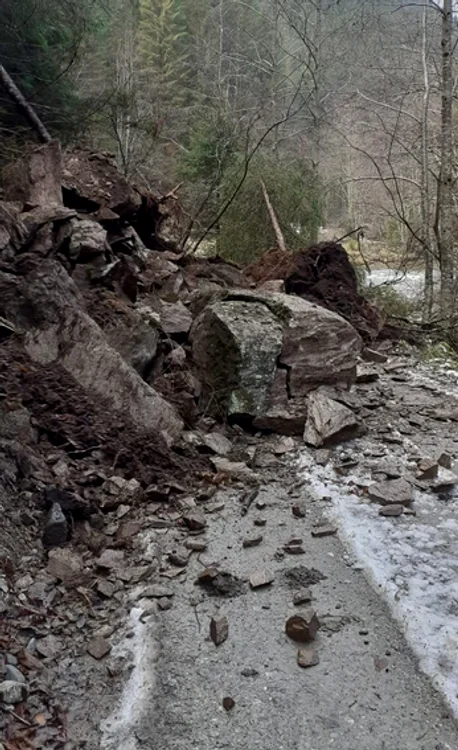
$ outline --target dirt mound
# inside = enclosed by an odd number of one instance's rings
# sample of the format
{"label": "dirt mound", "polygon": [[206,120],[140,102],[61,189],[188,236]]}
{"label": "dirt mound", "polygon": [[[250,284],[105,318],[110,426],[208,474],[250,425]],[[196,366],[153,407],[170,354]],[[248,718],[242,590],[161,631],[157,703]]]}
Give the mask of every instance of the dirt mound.
{"label": "dirt mound", "polygon": [[286,292],[315,302],[339,314],[351,323],[365,340],[375,339],[383,326],[384,319],[379,310],[373,306],[359,293],[356,273],[343,247],[339,244],[322,243],[286,256],[277,249],[267,251],[258,263],[248,268],[247,272],[258,285],[270,280],[277,279],[284,280]]}
{"label": "dirt mound", "polygon": [[181,478],[196,470],[208,468],[206,463],[197,453],[189,451],[187,456],[169,449],[159,434],[145,434],[132,425],[131,421],[112,409],[101,399],[91,399],[85,391],[65,369],[55,363],[46,366],[30,361],[19,340],[15,338],[3,344],[0,350],[0,391],[4,408],[14,410],[20,405],[29,411],[38,434],[37,452],[45,455],[51,450],[62,450],[71,459],[88,459],[99,464],[103,467],[121,470],[127,479],[135,477],[146,486],[159,480]]}

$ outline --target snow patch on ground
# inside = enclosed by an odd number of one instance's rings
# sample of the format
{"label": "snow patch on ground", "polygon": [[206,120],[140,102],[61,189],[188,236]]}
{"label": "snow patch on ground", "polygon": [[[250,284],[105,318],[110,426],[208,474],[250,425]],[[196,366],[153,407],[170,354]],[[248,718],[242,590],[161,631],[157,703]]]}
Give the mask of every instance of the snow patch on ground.
{"label": "snow patch on ground", "polygon": [[154,675],[155,663],[157,656],[155,639],[151,637],[150,626],[141,619],[143,611],[140,607],[134,607],[130,612],[131,629],[132,637],[125,637],[117,647],[113,650],[114,656],[131,658],[132,670],[116,709],[101,725],[102,735],[100,750],[138,750],[140,743],[135,735],[134,730],[139,725],[141,717],[148,711],[152,691],[155,684]]}
{"label": "snow patch on ground", "polygon": [[318,467],[307,453],[300,458],[301,467],[311,484],[311,488],[317,497],[330,497],[329,514],[339,526],[341,537],[359,566],[363,567],[374,585],[382,593],[403,630],[410,645],[419,658],[420,666],[446,698],[455,715],[458,716],[458,494],[450,496],[449,502],[441,502],[436,496],[417,491],[415,501],[416,517],[384,518],[378,515],[379,506],[367,503],[353,493],[351,487],[346,486],[355,476],[337,480],[332,468]]}

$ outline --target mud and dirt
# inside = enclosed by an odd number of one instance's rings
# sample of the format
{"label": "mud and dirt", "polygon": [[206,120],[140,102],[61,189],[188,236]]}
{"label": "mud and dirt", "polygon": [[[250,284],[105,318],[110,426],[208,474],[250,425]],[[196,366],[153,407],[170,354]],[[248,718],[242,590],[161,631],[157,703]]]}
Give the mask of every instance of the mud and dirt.
{"label": "mud and dirt", "polygon": [[366,341],[377,337],[384,325],[384,315],[359,294],[356,273],[343,247],[338,244],[322,243],[287,255],[276,249],[270,250],[262,256],[259,262],[248,267],[247,273],[259,286],[270,280],[280,279],[284,281],[286,292],[314,301],[330,310],[339,314],[351,323]]}

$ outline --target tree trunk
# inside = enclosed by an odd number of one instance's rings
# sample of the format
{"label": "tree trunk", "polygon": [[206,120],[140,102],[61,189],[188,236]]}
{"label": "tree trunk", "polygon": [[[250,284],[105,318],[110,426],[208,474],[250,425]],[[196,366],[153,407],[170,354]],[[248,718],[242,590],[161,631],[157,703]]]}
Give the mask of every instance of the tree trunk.
{"label": "tree trunk", "polygon": [[4,67],[0,63],[0,81],[7,93],[13,101],[18,109],[28,122],[37,134],[42,143],[47,143],[52,140],[51,136],[42,122],[32,107],[27,101],[10,76]]}
{"label": "tree trunk", "polygon": [[434,297],[434,258],[432,250],[432,236],[430,219],[431,215],[430,209],[429,148],[429,131],[428,127],[430,92],[430,85],[427,54],[427,27],[426,20],[427,8],[425,4],[422,13],[422,63],[424,82],[424,88],[421,127],[422,158],[421,163],[421,204],[422,232],[424,263],[424,288],[423,321],[427,322],[431,319]]}
{"label": "tree trunk", "polygon": [[438,207],[439,223],[439,253],[441,277],[440,295],[441,313],[445,326],[450,327],[453,323],[454,299],[454,213],[453,190],[453,86],[452,31],[453,23],[452,0],[444,0],[442,15],[442,37],[441,41],[442,59],[442,71],[441,139],[440,168],[438,198],[440,202]]}
{"label": "tree trunk", "polygon": [[286,246],[283,234],[280,227],[273,207],[268,194],[265,184],[263,180],[261,180],[261,185],[265,202],[267,207],[273,228],[275,236],[278,249],[285,253],[287,252]]}

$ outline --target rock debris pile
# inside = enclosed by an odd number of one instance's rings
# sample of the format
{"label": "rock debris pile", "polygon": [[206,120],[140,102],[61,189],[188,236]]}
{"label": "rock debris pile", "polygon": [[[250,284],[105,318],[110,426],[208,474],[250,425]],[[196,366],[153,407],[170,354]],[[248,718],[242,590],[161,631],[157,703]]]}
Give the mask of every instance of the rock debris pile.
{"label": "rock debris pile", "polygon": [[[354,407],[350,386],[375,382],[385,354],[362,347],[381,327],[381,317],[356,294],[354,271],[337,246],[315,248],[286,260],[270,252],[248,275],[220,259],[196,259],[182,254],[173,238],[177,219],[176,195],[159,196],[133,188],[117,170],[111,157],[79,150],[62,153],[59,144],[51,142],[4,170],[0,209],[0,501],[3,531],[0,540],[2,630],[0,672],[1,727],[9,749],[81,747],[93,716],[67,746],[68,709],[75,728],[85,711],[89,681],[104,712],[130,671],[129,661],[111,653],[115,630],[126,618],[132,601],[148,600],[144,615],[172,608],[174,579],[184,574],[192,557],[206,552],[209,517],[225,510],[219,492],[223,485],[240,489],[240,516],[266,507],[258,496],[262,478],[302,442],[315,450],[316,463],[327,464],[330,445],[365,434],[365,417],[376,405]],[[198,575],[197,589],[226,599],[271,586],[276,576],[263,566],[243,580],[210,561]],[[368,488],[369,498],[381,505],[381,514],[395,516],[409,510],[412,486],[399,476],[387,475],[381,484]],[[315,612],[308,608],[287,618],[285,634],[302,644],[314,640],[321,624]],[[455,481],[444,456],[439,463],[422,461],[416,480],[438,486]],[[177,530],[179,534],[164,556],[141,541],[146,530]],[[217,647],[230,638],[231,624],[226,614],[211,619],[209,636]],[[266,517],[255,513],[256,532],[240,541],[241,550],[262,547]],[[318,653],[309,643],[297,652],[297,662],[302,669],[318,664]],[[305,554],[303,538],[292,537],[278,551],[278,557]],[[311,532],[315,538],[334,536],[336,529],[324,522]],[[310,593],[298,584],[293,605],[310,604]],[[307,509],[298,497],[291,508],[294,519],[304,519]],[[344,474],[354,463],[344,460],[334,468]],[[229,695],[223,704],[228,712],[236,705]],[[265,451],[256,430],[270,443]]]}

